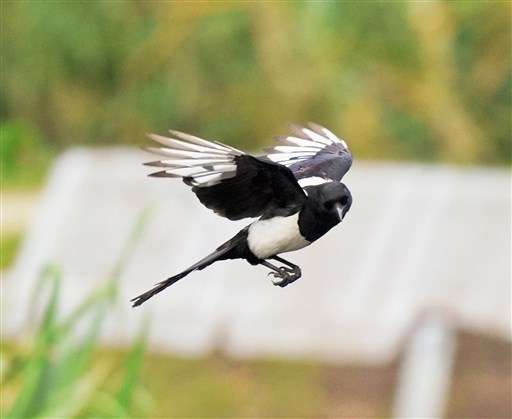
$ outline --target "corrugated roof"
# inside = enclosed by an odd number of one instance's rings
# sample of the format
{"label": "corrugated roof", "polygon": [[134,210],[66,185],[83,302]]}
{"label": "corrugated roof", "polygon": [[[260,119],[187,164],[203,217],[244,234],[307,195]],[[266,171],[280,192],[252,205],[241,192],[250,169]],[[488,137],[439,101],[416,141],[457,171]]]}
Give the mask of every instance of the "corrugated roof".
{"label": "corrugated roof", "polygon": [[456,326],[510,338],[510,174],[509,170],[408,164],[356,162],[344,181],[351,190],[355,201],[344,222],[314,245],[286,256],[302,267],[303,279],[284,289],[272,286],[265,267],[253,267],[242,261],[227,261],[193,274],[138,309],[132,309],[128,300],[157,282],[191,265],[249,222],[232,223],[204,209],[181,181],[146,179],[141,151],[118,149],[78,149],[67,152],[56,163],[33,224],[15,266],[4,284],[4,333],[15,336],[22,328],[29,297],[41,267],[48,262],[56,263],[64,272],[64,310],[70,310],[88,291],[100,285],[112,269],[143,209],[152,208],[147,225],[122,275],[120,305],[103,332],[106,341],[125,342],[135,335],[146,310],[152,312],[150,347],[196,355],[217,348],[236,356],[260,356],[313,357],[336,362],[355,361],[381,361],[390,358],[415,320],[426,310],[441,310]]}

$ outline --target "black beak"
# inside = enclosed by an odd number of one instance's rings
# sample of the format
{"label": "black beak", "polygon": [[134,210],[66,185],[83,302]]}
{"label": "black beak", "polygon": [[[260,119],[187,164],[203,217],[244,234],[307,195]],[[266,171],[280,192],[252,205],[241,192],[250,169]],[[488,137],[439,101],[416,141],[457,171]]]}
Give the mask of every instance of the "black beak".
{"label": "black beak", "polygon": [[345,214],[344,210],[344,206],[343,206],[340,204],[336,204],[335,207],[337,213],[340,221],[342,221]]}

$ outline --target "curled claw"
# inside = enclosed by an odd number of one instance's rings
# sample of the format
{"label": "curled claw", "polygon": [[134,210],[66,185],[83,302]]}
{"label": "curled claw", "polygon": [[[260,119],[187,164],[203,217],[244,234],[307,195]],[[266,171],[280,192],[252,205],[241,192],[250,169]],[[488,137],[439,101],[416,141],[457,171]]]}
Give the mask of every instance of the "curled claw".
{"label": "curled claw", "polygon": [[[279,269],[279,273],[275,272],[268,273],[276,278],[276,280],[272,280],[273,285],[278,286],[283,288],[299,279],[301,275],[300,274],[300,270],[298,273],[295,269],[283,268],[285,267]],[[281,280],[277,280],[278,277]]]}
{"label": "curled claw", "polygon": [[286,272],[281,271],[280,275],[276,273],[274,276],[276,277],[274,278],[280,278],[280,280],[272,280],[273,285],[283,287],[289,284],[291,279],[290,275]]}
{"label": "curled claw", "polygon": [[273,285],[281,287],[287,286],[288,282],[287,278],[284,278],[280,280],[272,280]]}
{"label": "curled claw", "polygon": [[267,276],[273,276],[272,282],[274,286],[285,287],[290,284],[294,282],[301,277],[301,272],[299,267],[294,265],[292,266],[282,266],[278,267],[269,263],[265,261],[260,262],[271,269],[271,271],[267,273]]}
{"label": "curled claw", "polygon": [[275,277],[271,280],[273,284],[278,286],[282,286],[281,284],[287,280],[287,279],[283,273],[282,271],[278,272],[271,271],[266,275],[269,276]]}

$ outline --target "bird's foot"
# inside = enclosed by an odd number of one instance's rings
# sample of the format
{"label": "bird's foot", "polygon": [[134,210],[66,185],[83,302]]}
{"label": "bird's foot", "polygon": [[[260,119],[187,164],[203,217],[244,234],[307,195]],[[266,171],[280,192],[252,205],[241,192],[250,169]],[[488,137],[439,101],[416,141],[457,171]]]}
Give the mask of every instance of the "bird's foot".
{"label": "bird's foot", "polygon": [[267,275],[272,276],[276,279],[271,279],[274,286],[284,287],[294,282],[301,277],[301,272],[299,267],[293,268],[284,267],[280,267],[278,272],[272,271]]}

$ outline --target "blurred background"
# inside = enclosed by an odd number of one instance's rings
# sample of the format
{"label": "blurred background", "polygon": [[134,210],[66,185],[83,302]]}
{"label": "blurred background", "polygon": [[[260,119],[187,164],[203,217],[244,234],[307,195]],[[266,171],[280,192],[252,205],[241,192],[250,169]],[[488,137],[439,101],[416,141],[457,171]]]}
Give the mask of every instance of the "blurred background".
{"label": "blurred background", "polygon": [[[452,417],[511,417],[510,288],[511,32],[511,3],[498,1],[348,2],[77,2],[2,1],[2,73],[0,92],[2,191],[2,344],[1,349],[2,411],[11,417],[182,417],[209,416]],[[272,143],[272,136],[287,133],[287,122],[317,121],[346,139],[356,159],[347,181],[356,202],[345,225],[321,247],[290,257],[305,266],[306,276],[285,294],[270,287],[263,270],[254,271],[242,264],[203,273],[149,303],[149,311],[131,311],[126,300],[194,261],[239,228],[204,211],[184,186],[146,179],[140,163],[149,157],[135,149],[146,144],[145,133],[177,129],[255,152]],[[339,243],[342,270],[320,258]],[[213,236],[200,244],[200,232],[210,228]]]}

